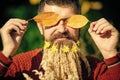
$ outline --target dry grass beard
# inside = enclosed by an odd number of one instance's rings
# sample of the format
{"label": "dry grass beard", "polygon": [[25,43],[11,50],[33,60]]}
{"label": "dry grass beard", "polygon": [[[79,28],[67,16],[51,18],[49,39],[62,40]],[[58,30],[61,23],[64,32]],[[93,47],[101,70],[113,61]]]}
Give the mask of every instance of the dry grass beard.
{"label": "dry grass beard", "polygon": [[40,80],[83,80],[82,77],[81,61],[79,60],[81,59],[83,60],[85,64],[87,69],[88,69],[88,73],[90,73],[90,67],[88,62],[84,54],[82,54],[79,48],[75,42],[71,40],[63,40],[65,41],[61,41],[51,44],[48,48],[44,49],[44,52],[42,61],[40,65],[40,67],[42,67],[45,71],[45,73],[39,76]]}

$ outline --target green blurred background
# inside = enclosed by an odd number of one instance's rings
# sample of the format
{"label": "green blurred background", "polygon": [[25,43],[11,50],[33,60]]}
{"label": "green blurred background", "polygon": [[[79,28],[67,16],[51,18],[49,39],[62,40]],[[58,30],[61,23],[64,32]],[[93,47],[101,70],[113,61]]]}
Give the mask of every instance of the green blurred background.
{"label": "green blurred background", "polygon": [[[37,13],[38,2],[36,2],[40,0],[1,0],[0,5],[0,27],[2,27],[6,21],[10,19],[11,18],[17,18],[24,19],[26,20],[31,18],[35,16]],[[84,14],[90,21],[94,21],[102,17],[105,17],[107,19],[120,31],[119,27],[120,25],[120,16],[119,18],[120,11],[119,13],[120,8],[118,3],[117,1],[109,0],[81,0],[81,4],[82,3],[85,1],[91,2],[95,2],[97,1],[103,4],[101,9],[90,9]],[[34,21],[30,21],[28,25],[28,29],[26,33],[18,50],[16,53],[17,54],[23,52],[24,52],[35,49],[40,48],[43,46],[43,38],[38,30],[36,23]],[[102,56],[101,56],[99,51],[94,43],[90,37],[87,31],[88,27],[89,27],[89,23],[82,29],[81,34],[81,40],[80,44],[84,53],[86,53],[88,55],[93,55],[99,57],[101,60],[102,58]],[[0,38],[0,50],[2,50],[2,43]],[[34,2],[31,2],[32,1]]]}

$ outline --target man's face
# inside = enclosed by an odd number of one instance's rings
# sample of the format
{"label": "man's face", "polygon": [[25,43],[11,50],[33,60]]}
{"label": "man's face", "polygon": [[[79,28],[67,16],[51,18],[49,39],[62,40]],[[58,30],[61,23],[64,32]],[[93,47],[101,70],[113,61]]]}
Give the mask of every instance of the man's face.
{"label": "man's face", "polygon": [[[78,40],[79,33],[79,29],[76,29],[66,26],[64,20],[60,20],[56,25],[49,28],[46,28],[44,31],[44,36],[46,41],[54,42],[55,41],[60,41],[70,39],[76,41]],[[43,12],[54,12],[58,14],[60,14],[58,15],[64,18],[68,18],[73,15],[75,14],[75,12],[73,8],[71,7],[61,7],[53,5],[49,5],[45,4]]]}
{"label": "man's face", "polygon": [[[47,43],[48,40],[48,43],[51,42],[50,46],[45,44],[44,49],[44,53],[41,64],[39,65],[44,69],[45,73],[39,78],[42,78],[46,80],[56,79],[65,80],[82,80],[82,72],[80,59],[85,62],[85,66],[86,64],[88,69],[88,63],[86,58],[82,53],[81,55],[81,51],[75,41],[79,40],[78,39],[79,33],[79,29],[77,29],[66,26],[64,20],[61,20],[54,26],[47,28],[45,28],[43,34]],[[60,7],[53,5],[47,5],[47,3],[44,7],[44,12],[54,12],[58,14],[60,16],[64,18],[68,18],[75,14],[75,12],[73,8],[69,7]],[[40,31],[43,31],[43,29],[38,23]]]}

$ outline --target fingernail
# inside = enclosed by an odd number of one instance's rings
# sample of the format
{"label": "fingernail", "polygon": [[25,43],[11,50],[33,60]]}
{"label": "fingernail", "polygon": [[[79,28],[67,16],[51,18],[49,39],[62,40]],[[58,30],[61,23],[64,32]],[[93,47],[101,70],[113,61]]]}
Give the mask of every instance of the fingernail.
{"label": "fingernail", "polygon": [[102,30],[100,33],[104,33]]}
{"label": "fingernail", "polygon": [[96,28],[94,26],[93,30],[96,31]]}

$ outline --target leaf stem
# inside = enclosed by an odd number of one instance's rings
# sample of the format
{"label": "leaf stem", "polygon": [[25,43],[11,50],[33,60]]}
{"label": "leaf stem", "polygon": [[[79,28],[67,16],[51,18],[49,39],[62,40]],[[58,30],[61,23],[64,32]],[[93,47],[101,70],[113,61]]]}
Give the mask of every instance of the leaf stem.
{"label": "leaf stem", "polygon": [[28,22],[33,20],[33,18],[27,20]]}

